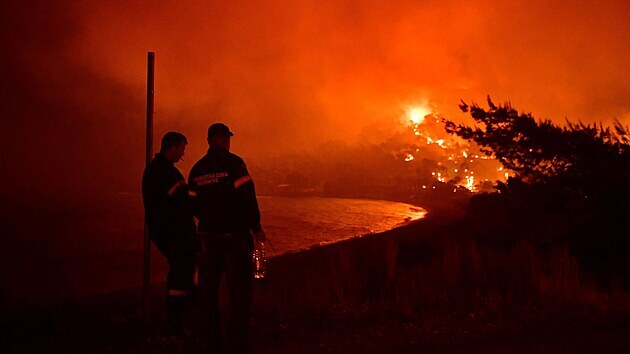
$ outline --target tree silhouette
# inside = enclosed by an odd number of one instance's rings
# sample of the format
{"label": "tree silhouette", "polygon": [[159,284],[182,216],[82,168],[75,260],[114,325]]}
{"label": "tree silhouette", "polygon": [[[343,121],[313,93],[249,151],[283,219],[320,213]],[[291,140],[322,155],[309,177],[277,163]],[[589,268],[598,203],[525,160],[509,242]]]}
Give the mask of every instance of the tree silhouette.
{"label": "tree silhouette", "polygon": [[[580,179],[587,179],[612,169],[619,173],[620,166],[627,171],[630,154],[628,128],[623,127],[619,121],[615,121],[615,125],[613,130],[595,124],[573,123],[567,120],[566,126],[561,127],[548,120],[537,120],[529,113],[520,113],[508,103],[496,106],[488,96],[489,109],[485,109],[476,104],[469,105],[464,102],[459,107],[465,112],[469,112],[476,123],[483,124],[482,128],[456,124],[451,121],[446,121],[446,130],[465,139],[474,141],[481,146],[483,152],[498,159],[507,168],[515,172],[517,177],[528,183],[544,182],[556,177],[572,177]],[[604,171],[594,168],[596,167],[604,168]]]}
{"label": "tree silhouette", "polygon": [[497,193],[472,197],[468,210],[472,216],[493,216],[495,224],[507,226],[499,231],[488,231],[491,239],[514,242],[524,238],[538,245],[547,245],[554,242],[567,242],[581,262],[599,275],[616,273],[625,278],[626,285],[630,285],[629,261],[630,257],[630,234],[625,220],[630,209],[630,130],[616,120],[612,128],[594,124],[574,123],[567,120],[563,127],[548,120],[537,120],[529,113],[520,113],[508,103],[495,105],[488,96],[488,109],[483,108],[476,104],[469,105],[464,102],[459,106],[463,111],[469,113],[476,123],[473,127],[445,120],[446,130],[463,138],[477,143],[485,154],[495,157],[507,168],[515,173],[506,183],[497,182]]}

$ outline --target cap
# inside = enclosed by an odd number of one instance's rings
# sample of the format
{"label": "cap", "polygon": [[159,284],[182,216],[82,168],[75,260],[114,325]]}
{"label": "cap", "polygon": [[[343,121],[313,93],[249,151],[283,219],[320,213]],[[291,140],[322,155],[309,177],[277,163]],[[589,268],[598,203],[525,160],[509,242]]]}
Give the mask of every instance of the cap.
{"label": "cap", "polygon": [[217,135],[228,136],[232,136],[234,135],[225,124],[221,123],[216,123],[211,125],[208,129],[208,138],[211,138]]}

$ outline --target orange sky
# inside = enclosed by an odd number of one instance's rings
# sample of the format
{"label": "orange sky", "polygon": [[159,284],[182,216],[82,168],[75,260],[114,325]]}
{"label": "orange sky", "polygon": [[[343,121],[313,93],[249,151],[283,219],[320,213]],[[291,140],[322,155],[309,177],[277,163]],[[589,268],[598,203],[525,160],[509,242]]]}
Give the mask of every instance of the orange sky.
{"label": "orange sky", "polygon": [[[158,137],[167,130],[181,130],[192,141],[183,168],[187,169],[205,149],[205,128],[215,120],[225,121],[236,133],[234,149],[246,157],[261,158],[284,151],[317,145],[332,138],[353,141],[365,130],[387,131],[398,125],[406,106],[424,101],[445,117],[464,117],[457,109],[458,99],[482,101],[488,93],[497,101],[511,100],[515,106],[545,118],[611,122],[615,117],[630,125],[630,66],[626,65],[630,50],[630,4],[626,1],[485,1],[403,1],[387,2],[353,1],[216,1],[105,1],[12,3],[2,2],[2,47],[12,49],[2,55],[4,119],[3,132],[13,132],[5,142],[15,149],[9,160],[18,172],[12,175],[17,184],[37,180],[24,171],[34,164],[68,171],[68,179],[55,180],[54,188],[66,188],[73,183],[112,184],[116,190],[133,188],[142,168],[146,51],[156,51],[156,125]],[[128,176],[107,172],[122,167],[131,172]],[[27,148],[15,146],[18,141]]]}

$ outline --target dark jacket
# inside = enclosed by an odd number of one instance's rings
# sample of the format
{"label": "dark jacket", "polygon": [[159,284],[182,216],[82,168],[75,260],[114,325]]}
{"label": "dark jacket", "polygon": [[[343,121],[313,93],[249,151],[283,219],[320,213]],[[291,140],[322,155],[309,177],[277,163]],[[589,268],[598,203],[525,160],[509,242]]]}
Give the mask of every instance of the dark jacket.
{"label": "dark jacket", "polygon": [[157,242],[166,240],[171,242],[173,238],[194,238],[195,232],[195,226],[192,213],[192,208],[188,194],[188,190],[186,184],[175,187],[178,182],[185,182],[184,177],[176,167],[163,154],[158,153],[144,171],[142,182],[142,192],[148,227],[152,239]]}
{"label": "dark jacket", "polygon": [[210,149],[207,154],[195,164],[190,173],[189,180],[189,187],[196,195],[193,205],[194,214],[199,218],[199,231],[211,233],[242,233],[257,232],[261,231],[260,214],[256,197],[254,185],[244,162],[240,157],[226,150]]}

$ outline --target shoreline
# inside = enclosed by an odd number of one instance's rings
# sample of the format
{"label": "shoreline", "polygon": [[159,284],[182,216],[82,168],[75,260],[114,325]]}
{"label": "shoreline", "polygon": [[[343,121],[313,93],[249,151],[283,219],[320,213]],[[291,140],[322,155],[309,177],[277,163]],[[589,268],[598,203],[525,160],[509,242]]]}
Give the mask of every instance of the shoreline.
{"label": "shoreline", "polygon": [[[129,287],[84,295],[72,295],[59,298],[51,296],[46,299],[41,301],[32,299],[28,301],[23,302],[6,299],[2,302],[4,306],[3,311],[10,311],[14,310],[30,312],[34,309],[40,309],[60,307],[64,307],[74,303],[79,303],[100,302],[110,297],[116,298],[134,296],[133,293],[141,293],[141,285]],[[314,244],[302,249],[291,250],[278,254],[270,254],[268,257],[270,263],[277,263],[277,259],[281,259],[287,257],[292,257],[297,254],[314,252],[321,248],[328,249],[333,248],[340,244],[344,244],[359,239],[370,237],[380,237],[392,234],[396,234],[399,230],[411,227],[426,220],[426,215],[425,217],[401,223],[400,225],[386,231],[356,235],[321,244]],[[157,253],[152,246],[152,258],[157,258],[152,261],[152,278],[164,279],[162,273],[166,271],[166,263],[162,256]],[[151,288],[160,293],[160,288],[164,286],[165,281],[151,281]],[[64,263],[75,262],[70,260],[64,259]],[[141,262],[138,258],[137,262]]]}
{"label": "shoreline", "polygon": [[[326,253],[339,247],[345,248],[350,247],[352,248],[352,244],[358,240],[365,239],[377,239],[394,235],[408,235],[409,228],[413,228],[420,224],[426,222],[430,214],[432,221],[435,217],[434,214],[427,213],[425,217],[418,219],[405,222],[391,229],[385,231],[352,236],[323,244],[316,244],[305,248],[269,256],[270,268],[276,268],[280,267],[275,263],[285,263],[284,258],[303,257],[302,254],[319,254],[322,252]],[[11,309],[23,310],[30,311],[30,309],[53,307],[63,307],[75,302],[78,303],[101,302],[109,297],[116,298],[130,296],[134,293],[140,293],[141,286],[135,286],[118,289],[111,291],[85,295],[73,296],[66,298],[55,299],[49,302],[43,301],[34,301],[23,304],[16,302],[12,303]],[[150,286],[154,289],[158,289],[166,283],[152,281]],[[152,252],[153,257],[159,254]],[[152,264],[154,269],[156,264]],[[160,256],[159,259],[164,258]]]}

